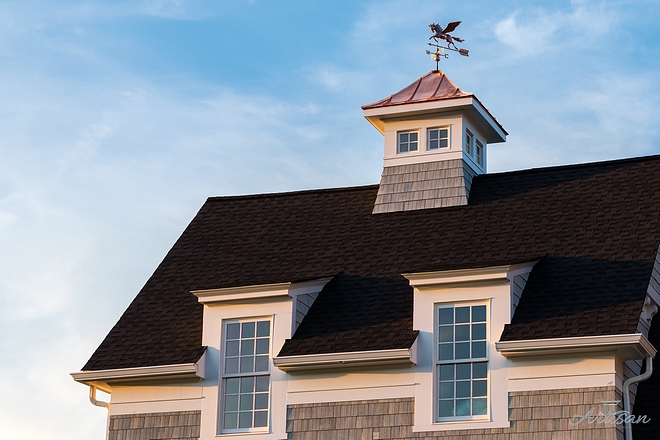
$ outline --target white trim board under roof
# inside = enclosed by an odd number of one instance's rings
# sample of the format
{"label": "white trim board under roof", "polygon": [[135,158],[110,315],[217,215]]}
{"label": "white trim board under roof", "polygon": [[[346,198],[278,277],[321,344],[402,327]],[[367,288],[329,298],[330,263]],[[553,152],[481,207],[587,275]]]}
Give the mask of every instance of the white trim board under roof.
{"label": "white trim board under roof", "polygon": [[289,282],[257,285],[231,287],[214,289],[194,290],[190,292],[197,297],[199,303],[207,304],[232,301],[258,300],[260,299],[291,298],[298,295],[319,292],[332,277],[331,277],[296,283]]}
{"label": "white trim board under roof", "polygon": [[595,352],[618,352],[626,359],[642,359],[655,356],[656,350],[646,337],[640,333],[633,334],[593,336],[511,341],[504,341],[496,342],[497,351],[507,358],[530,356],[568,354]]}
{"label": "white trim board under roof", "polygon": [[284,371],[298,371],[313,370],[327,368],[335,368],[366,366],[405,365],[412,366],[417,363],[417,341],[415,341],[411,347],[407,349],[398,349],[371,351],[336,353],[328,353],[308,355],[287,356],[275,357],[273,360],[275,366]]}
{"label": "white trim board under roof", "polygon": [[138,382],[149,382],[175,379],[179,380],[184,379],[200,380],[204,379],[205,371],[205,354],[195,363],[127,368],[112,369],[91,371],[86,371],[70,373],[75,381],[88,385],[93,385],[105,392],[110,392],[111,385]]}

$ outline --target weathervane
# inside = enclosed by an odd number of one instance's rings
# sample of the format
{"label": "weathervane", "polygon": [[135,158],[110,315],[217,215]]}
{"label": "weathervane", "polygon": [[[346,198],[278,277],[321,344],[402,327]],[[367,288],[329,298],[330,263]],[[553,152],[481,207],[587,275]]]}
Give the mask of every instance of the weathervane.
{"label": "weathervane", "polygon": [[[436,70],[438,70],[438,64],[441,58],[448,58],[448,54],[444,50],[451,50],[457,52],[463,56],[469,56],[467,49],[459,48],[456,46],[455,42],[461,43],[465,41],[460,38],[451,36],[450,33],[454,31],[461,23],[461,21],[449,22],[444,29],[438,24],[430,24],[429,27],[434,34],[428,39],[433,39],[436,43],[428,43],[428,45],[436,48],[435,53],[428,50],[426,52],[436,63]],[[444,40],[446,45],[439,44],[439,40]]]}

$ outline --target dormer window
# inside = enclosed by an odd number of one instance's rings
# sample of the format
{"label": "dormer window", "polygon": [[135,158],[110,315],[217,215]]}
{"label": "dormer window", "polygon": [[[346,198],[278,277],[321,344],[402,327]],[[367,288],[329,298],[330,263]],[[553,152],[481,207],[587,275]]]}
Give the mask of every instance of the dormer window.
{"label": "dormer window", "polygon": [[449,145],[449,127],[441,127],[439,128],[432,128],[428,129],[428,135],[427,150],[435,150],[443,148],[447,148]]}
{"label": "dormer window", "polygon": [[418,150],[419,135],[419,131],[401,131],[397,133],[397,152],[398,154],[410,152]]}
{"label": "dormer window", "polygon": [[473,155],[473,145],[474,137],[472,133],[468,130],[466,128],[465,139],[465,143],[464,147],[465,151],[468,155],[472,157]]}
{"label": "dormer window", "polygon": [[484,148],[482,143],[478,140],[476,140],[476,161],[479,166],[483,166],[484,158]]}

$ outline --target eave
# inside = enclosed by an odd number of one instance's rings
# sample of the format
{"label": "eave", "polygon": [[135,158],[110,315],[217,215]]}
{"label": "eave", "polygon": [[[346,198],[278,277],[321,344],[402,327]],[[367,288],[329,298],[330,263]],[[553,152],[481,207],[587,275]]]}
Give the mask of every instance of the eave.
{"label": "eave", "polygon": [[406,366],[411,367],[417,363],[417,342],[416,339],[411,348],[370,351],[318,354],[274,357],[273,361],[274,365],[281,370],[289,372],[324,369],[329,368],[333,369],[350,367],[375,366]]}
{"label": "eave", "polygon": [[646,337],[640,333],[633,334],[575,337],[547,339],[504,341],[496,342],[496,350],[508,358],[515,358],[533,356],[579,354],[599,352],[605,352],[618,353],[626,359],[642,359],[655,356],[656,350]]}
{"label": "eave", "polygon": [[93,385],[97,388],[105,392],[110,392],[113,385],[129,383],[134,384],[137,382],[149,382],[169,380],[200,380],[204,379],[205,355],[202,355],[199,361],[195,363],[140,367],[86,371],[71,373],[71,375],[75,381],[88,385]]}

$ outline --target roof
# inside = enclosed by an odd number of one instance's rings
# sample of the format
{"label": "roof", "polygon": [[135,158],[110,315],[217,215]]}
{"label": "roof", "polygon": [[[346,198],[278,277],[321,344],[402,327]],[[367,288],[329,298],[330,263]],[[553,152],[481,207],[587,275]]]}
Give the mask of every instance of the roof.
{"label": "roof", "polygon": [[465,92],[459,88],[440,70],[436,70],[428,73],[403,89],[396,93],[386,98],[368,105],[362,106],[363,110],[383,107],[397,105],[451,99],[463,97],[474,96],[472,93]]}
{"label": "roof", "polygon": [[[285,344],[280,355],[311,354],[409,347],[416,334],[412,326],[412,290],[400,274],[493,266],[538,260],[511,324],[504,330],[503,339],[615,334],[628,331],[637,324],[653,262],[660,243],[660,156],[475,176],[468,205],[372,215],[378,185],[360,187],[249,196],[209,198],[83,369],[94,370],[195,362],[203,352],[201,344],[203,307],[189,291],[335,277],[324,288],[291,340]],[[563,278],[565,284],[553,284]]]}

